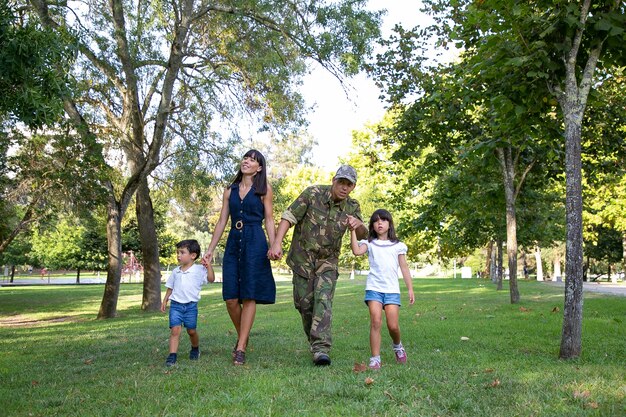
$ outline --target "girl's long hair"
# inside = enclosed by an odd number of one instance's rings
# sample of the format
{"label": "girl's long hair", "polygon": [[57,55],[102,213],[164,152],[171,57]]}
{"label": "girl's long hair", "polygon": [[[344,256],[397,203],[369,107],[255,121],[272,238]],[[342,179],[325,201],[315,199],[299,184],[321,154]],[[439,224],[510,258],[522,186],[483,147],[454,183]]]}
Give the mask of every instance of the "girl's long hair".
{"label": "girl's long hair", "polygon": [[[255,149],[251,149],[244,154],[243,158],[249,157],[253,159],[259,163],[260,167],[262,167],[261,171],[256,173],[253,178],[253,185],[255,189],[255,194],[262,196],[267,193],[267,185],[266,162],[265,158],[262,153]],[[243,177],[243,174],[240,166],[238,172],[229,187],[229,188],[236,184],[240,183]]]}
{"label": "girl's long hair", "polygon": [[388,210],[382,209],[377,209],[370,217],[369,225],[369,229],[368,242],[378,238],[378,234],[376,232],[374,228],[374,223],[379,219],[388,221],[389,223],[388,237],[391,242],[397,242],[398,240],[395,229],[392,216]]}

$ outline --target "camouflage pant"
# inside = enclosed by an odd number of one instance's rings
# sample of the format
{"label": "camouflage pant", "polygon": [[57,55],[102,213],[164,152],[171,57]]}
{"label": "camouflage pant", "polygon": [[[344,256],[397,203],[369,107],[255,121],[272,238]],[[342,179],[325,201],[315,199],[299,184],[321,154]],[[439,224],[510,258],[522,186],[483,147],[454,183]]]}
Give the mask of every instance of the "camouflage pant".
{"label": "camouflage pant", "polygon": [[295,307],[301,314],[304,331],[308,338],[310,345],[311,352],[320,352],[329,353],[332,342],[331,326],[332,322],[332,302],[335,290],[337,278],[337,274],[336,270],[326,270],[320,273],[311,273],[310,277],[305,277],[294,273],[293,278],[293,294]]}

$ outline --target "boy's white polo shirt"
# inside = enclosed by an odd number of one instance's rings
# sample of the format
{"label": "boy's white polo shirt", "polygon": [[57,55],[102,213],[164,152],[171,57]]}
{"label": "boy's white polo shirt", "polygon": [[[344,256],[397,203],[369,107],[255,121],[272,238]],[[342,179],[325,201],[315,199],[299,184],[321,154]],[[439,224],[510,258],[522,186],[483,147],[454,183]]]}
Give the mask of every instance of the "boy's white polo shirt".
{"label": "boy's white polo shirt", "polygon": [[170,300],[180,303],[198,302],[201,298],[200,293],[202,285],[207,284],[207,269],[203,266],[198,264],[194,264],[185,271],[181,270],[180,266],[174,269],[167,280],[165,286],[172,289]]}

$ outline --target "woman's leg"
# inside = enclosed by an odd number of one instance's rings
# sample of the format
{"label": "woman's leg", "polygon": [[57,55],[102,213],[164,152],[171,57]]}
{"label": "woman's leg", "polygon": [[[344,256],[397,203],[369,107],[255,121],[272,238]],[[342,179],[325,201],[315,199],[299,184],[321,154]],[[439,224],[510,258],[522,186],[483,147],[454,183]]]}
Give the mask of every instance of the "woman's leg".
{"label": "woman's leg", "polygon": [[241,318],[242,308],[239,303],[238,299],[230,299],[225,301],[227,308],[228,313],[238,335],[239,335],[240,331]]}
{"label": "woman's leg", "polygon": [[245,351],[247,346],[247,341],[248,341],[250,332],[254,322],[256,311],[256,300],[243,300],[243,306],[241,310],[240,319],[240,327],[238,333],[239,337],[238,344],[236,350]]}
{"label": "woman's leg", "polygon": [[370,314],[370,338],[371,356],[380,356],[381,335],[380,334],[382,322],[382,304],[379,302],[371,300],[367,302]]}

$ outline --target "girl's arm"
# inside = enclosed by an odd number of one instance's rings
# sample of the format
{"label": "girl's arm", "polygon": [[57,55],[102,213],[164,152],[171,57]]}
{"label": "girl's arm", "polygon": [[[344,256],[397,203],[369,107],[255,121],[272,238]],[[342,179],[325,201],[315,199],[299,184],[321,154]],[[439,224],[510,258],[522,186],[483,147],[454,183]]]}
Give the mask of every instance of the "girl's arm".
{"label": "girl's arm", "polygon": [[262,198],[263,203],[264,207],[265,223],[265,227],[269,242],[269,246],[271,247],[275,239],[276,235],[276,226],[274,222],[273,211],[273,192],[271,187],[268,183],[266,194]]}
{"label": "girl's arm", "polygon": [[398,260],[404,281],[408,291],[409,299],[410,304],[413,305],[415,300],[411,277],[409,268],[407,263],[405,254],[398,255]]}
{"label": "girl's arm", "polygon": [[206,263],[210,263],[212,259],[213,252],[218,243],[221,238],[226,226],[229,216],[229,199],[231,191],[230,187],[224,191],[223,198],[222,206],[219,219],[217,223],[210,243],[206,253],[203,257],[203,259]]}
{"label": "girl's arm", "polygon": [[351,238],[351,248],[354,255],[359,256],[364,254],[368,251],[367,245],[363,244],[359,245],[356,229],[352,229],[350,232]]}

